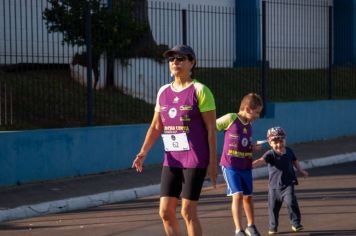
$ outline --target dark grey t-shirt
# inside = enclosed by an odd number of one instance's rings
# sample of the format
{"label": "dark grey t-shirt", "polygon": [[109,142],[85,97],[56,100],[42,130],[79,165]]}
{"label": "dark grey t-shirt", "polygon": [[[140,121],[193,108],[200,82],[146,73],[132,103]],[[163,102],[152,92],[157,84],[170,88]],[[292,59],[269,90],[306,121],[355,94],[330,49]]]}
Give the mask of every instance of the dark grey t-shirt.
{"label": "dark grey t-shirt", "polygon": [[293,166],[294,161],[297,160],[293,152],[290,148],[286,147],[286,153],[282,155],[277,154],[276,152],[271,149],[264,154],[263,157],[266,163],[268,163],[269,181],[269,189],[282,189],[293,184],[298,184],[295,172]]}

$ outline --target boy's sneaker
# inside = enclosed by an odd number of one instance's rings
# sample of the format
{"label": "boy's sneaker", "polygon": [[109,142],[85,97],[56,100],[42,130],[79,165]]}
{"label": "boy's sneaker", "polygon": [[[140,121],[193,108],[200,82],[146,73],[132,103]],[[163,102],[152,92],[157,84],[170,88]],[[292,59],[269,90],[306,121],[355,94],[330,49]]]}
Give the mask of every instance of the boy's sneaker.
{"label": "boy's sneaker", "polygon": [[294,232],[298,232],[304,229],[303,225],[299,224],[295,225],[292,225],[292,229]]}
{"label": "boy's sneaker", "polygon": [[260,236],[260,234],[257,229],[255,225],[250,225],[252,226],[248,226],[245,230],[245,231],[248,236]]}
{"label": "boy's sneaker", "polygon": [[279,231],[275,228],[273,229],[269,229],[268,234],[271,235],[279,233],[277,232]]}
{"label": "boy's sneaker", "polygon": [[240,232],[235,232],[235,236],[246,236],[245,232],[242,230],[238,231]]}

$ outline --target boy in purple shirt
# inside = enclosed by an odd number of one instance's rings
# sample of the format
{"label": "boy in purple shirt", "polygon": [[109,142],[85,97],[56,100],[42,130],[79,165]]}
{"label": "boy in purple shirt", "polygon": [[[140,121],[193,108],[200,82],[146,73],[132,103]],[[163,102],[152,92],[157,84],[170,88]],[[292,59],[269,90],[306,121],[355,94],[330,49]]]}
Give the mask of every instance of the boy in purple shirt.
{"label": "boy in purple shirt", "polygon": [[[256,146],[252,144],[252,128],[251,123],[259,117],[263,107],[262,100],[260,96],[254,93],[250,93],[242,98],[238,113],[230,113],[225,115],[217,120],[217,128],[220,132],[222,130],[225,132],[224,137],[224,145],[220,163],[222,167],[223,175],[227,185],[227,195],[232,197],[232,214],[235,225],[235,236],[242,236],[247,235],[252,236],[258,236],[260,235],[254,223],[254,213],[252,197],[253,188],[252,179],[252,152],[261,148],[261,145]],[[244,231],[241,222],[242,204],[244,208],[248,225]]]}

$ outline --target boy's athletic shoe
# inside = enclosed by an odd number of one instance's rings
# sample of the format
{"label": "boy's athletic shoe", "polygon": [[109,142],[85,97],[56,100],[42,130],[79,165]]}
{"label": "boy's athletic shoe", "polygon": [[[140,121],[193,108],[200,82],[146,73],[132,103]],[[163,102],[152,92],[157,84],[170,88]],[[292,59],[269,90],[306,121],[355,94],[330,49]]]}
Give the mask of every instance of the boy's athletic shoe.
{"label": "boy's athletic shoe", "polygon": [[246,236],[245,232],[242,230],[238,231],[240,232],[235,233],[235,236]]}
{"label": "boy's athletic shoe", "polygon": [[304,229],[303,225],[299,224],[295,225],[292,225],[292,229],[294,232],[298,232]]}
{"label": "boy's athletic shoe", "polygon": [[257,229],[255,225],[250,225],[252,226],[248,226],[245,230],[245,231],[248,236],[260,236],[260,234]]}
{"label": "boy's athletic shoe", "polygon": [[276,229],[269,229],[268,234],[271,235],[279,233],[277,232],[279,231],[275,228]]}

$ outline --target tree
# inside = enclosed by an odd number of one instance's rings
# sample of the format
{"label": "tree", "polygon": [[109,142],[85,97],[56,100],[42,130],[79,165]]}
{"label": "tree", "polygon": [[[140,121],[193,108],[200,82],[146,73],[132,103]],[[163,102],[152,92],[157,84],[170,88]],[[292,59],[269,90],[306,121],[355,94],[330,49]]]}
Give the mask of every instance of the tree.
{"label": "tree", "polygon": [[[59,32],[63,34],[63,44],[67,43],[73,46],[84,46],[86,42],[85,25],[86,24],[85,11],[87,2],[89,7],[91,19],[92,62],[96,83],[98,79],[98,61],[101,54],[105,52],[109,58],[116,58],[120,59],[122,63],[126,62],[128,58],[132,57],[131,49],[149,29],[147,22],[141,21],[134,14],[134,2],[131,0],[124,0],[116,1],[110,6],[103,4],[101,0],[48,0],[49,6],[43,11],[43,17],[46,22],[47,29],[51,32]],[[76,61],[83,61],[86,51],[76,55]]]}

